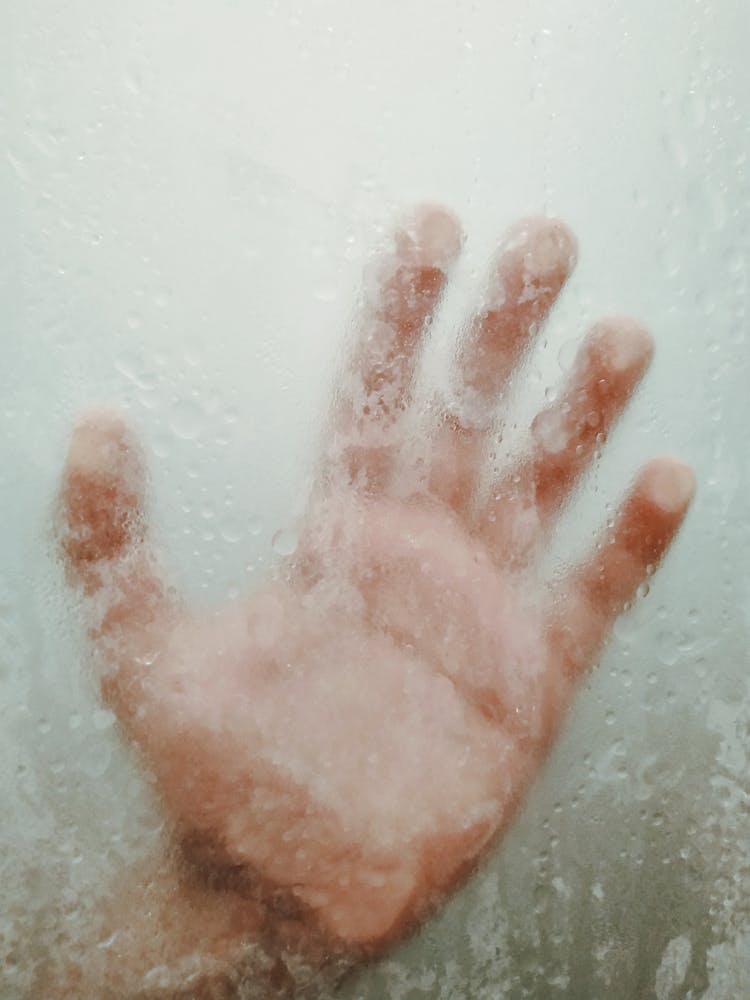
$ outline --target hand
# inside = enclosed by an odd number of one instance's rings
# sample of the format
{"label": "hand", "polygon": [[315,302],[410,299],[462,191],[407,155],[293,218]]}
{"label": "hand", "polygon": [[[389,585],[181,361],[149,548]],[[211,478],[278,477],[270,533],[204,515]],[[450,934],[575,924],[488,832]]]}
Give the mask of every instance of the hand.
{"label": "hand", "polygon": [[667,457],[646,464],[587,560],[545,588],[534,577],[534,563],[566,499],[642,376],[653,350],[649,335],[631,319],[605,319],[586,337],[562,395],[534,420],[529,451],[489,485],[481,480],[496,400],[552,306],[574,263],[574,239],[561,223],[539,219],[518,223],[495,264],[485,298],[469,325],[456,361],[454,400],[431,408],[431,425],[415,448],[414,374],[419,350],[462,240],[457,222],[444,210],[422,207],[396,233],[364,307],[359,338],[330,417],[330,439],[296,552],[264,588],[218,613],[187,609],[158,567],[144,515],[143,460],[132,434],[118,417],[103,410],[85,415],[73,433],[62,486],[61,544],[69,580],[83,593],[104,698],[149,767],[182,853],[168,876],[151,869],[143,884],[162,902],[148,912],[170,915],[140,935],[134,926],[98,985],[110,987],[126,966],[142,975],[154,966],[200,952],[209,960],[254,936],[271,934],[298,949],[371,953],[406,932],[465,877],[512,819],[557,731],[576,680],[591,667],[614,619],[662,558],[684,516],[695,486],[690,469]]}

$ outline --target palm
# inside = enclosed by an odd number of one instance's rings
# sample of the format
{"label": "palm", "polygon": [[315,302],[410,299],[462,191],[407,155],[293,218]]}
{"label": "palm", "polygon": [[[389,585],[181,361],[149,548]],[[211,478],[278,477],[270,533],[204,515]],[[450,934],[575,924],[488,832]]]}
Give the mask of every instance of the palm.
{"label": "palm", "polygon": [[559,722],[575,679],[590,663],[620,607],[662,555],[683,517],[693,487],[688,470],[672,460],[655,461],[642,472],[610,532],[587,563],[546,590],[536,584],[534,557],[566,495],[636,384],[651,354],[649,337],[629,321],[607,321],[587,338],[563,398],[535,421],[532,450],[486,491],[479,481],[490,405],[554,300],[572,262],[573,240],[559,224],[532,222],[517,228],[458,358],[461,411],[440,414],[416,461],[402,455],[419,336],[427,326],[459,242],[454,222],[444,212],[423,210],[395,239],[395,252],[379,272],[379,291],[364,313],[363,334],[333,411],[330,442],[297,552],[273,583],[221,613],[188,613],[160,581],[139,518],[141,469],[135,446],[118,419],[101,414],[80,424],[67,463],[63,544],[70,573],[99,608],[101,593],[111,595],[93,629],[102,663],[102,692],[148,760],[188,858],[207,868],[232,871],[237,892],[347,948],[371,948],[403,931],[463,876],[512,816]]}

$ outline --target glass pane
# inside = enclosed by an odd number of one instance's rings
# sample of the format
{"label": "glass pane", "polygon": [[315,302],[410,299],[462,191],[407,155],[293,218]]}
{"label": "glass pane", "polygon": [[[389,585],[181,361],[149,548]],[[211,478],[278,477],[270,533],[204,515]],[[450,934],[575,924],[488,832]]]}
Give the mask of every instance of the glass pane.
{"label": "glass pane", "polygon": [[[748,114],[747,15],[742,1],[474,2],[287,3],[6,0],[0,42],[0,132],[3,324],[0,610],[1,802],[0,994],[34,999],[89,947],[103,964],[120,944],[92,933],[116,879],[166,845],[182,850],[154,767],[139,757],[98,688],[80,592],[68,586],[60,551],[59,488],[72,428],[91,405],[115,407],[143,444],[149,529],[170,579],[192,607],[213,609],[255,590],[299,555],[321,450],[331,431],[332,384],[345,373],[378,261],[395,221],[425,201],[450,206],[467,237],[430,332],[422,367],[420,419],[431,420],[435,393],[447,395],[467,317],[481,297],[502,235],[519,216],[563,218],[578,239],[578,266],[501,404],[504,432],[490,443],[492,470],[527,447],[533,415],[556,402],[585,331],[602,315],[636,316],[654,335],[655,359],[626,414],[599,451],[543,551],[543,572],[556,581],[583,558],[641,465],[654,455],[678,454],[696,470],[697,498],[662,568],[642,586],[580,687],[552,751],[510,827],[474,875],[411,934],[347,978],[337,995],[353,1000],[703,998],[741,996],[750,982],[748,767],[750,744],[747,449]],[[178,970],[153,962],[139,996],[189,996],[206,949],[196,944]],[[295,976],[249,963],[245,996],[267,996]],[[226,891],[209,880],[191,888],[202,907]],[[264,605],[253,636],[273,626],[273,606]],[[308,614],[325,621],[328,606],[318,594]],[[421,446],[414,431],[403,454]]]}

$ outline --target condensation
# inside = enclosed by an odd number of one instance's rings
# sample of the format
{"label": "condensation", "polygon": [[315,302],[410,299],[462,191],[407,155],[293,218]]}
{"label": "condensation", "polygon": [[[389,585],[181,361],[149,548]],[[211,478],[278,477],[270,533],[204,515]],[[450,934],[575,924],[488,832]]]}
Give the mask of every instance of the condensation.
{"label": "condensation", "polygon": [[452,333],[478,289],[500,234],[518,216],[539,211],[564,217],[580,241],[579,268],[506,405],[511,415],[500,458],[554,392],[582,333],[600,314],[635,314],[655,335],[656,359],[634,403],[599,458],[547,558],[554,572],[583,549],[640,462],[655,453],[678,453],[696,468],[699,493],[665,566],[617,627],[596,673],[583,685],[559,742],[517,821],[479,874],[410,940],[342,987],[346,1000],[722,999],[750,994],[750,696],[748,689],[750,610],[747,291],[750,252],[748,15],[743,0],[605,0],[364,4],[169,0],[5,0],[0,46],[0,303],[4,361],[0,369],[0,553],[0,996],[27,997],[33,971],[72,922],[83,920],[100,883],[163,836],[163,820],[137,765],[120,743],[112,714],[100,706],[84,658],[80,625],[65,593],[52,535],[54,497],[75,415],[94,402],[119,406],[146,444],[155,532],[189,597],[209,603],[244,593],[295,547],[333,377],[340,364],[369,253],[402,207],[426,199],[450,204],[466,225],[468,244],[434,333],[427,375],[440,382],[453,349]]}

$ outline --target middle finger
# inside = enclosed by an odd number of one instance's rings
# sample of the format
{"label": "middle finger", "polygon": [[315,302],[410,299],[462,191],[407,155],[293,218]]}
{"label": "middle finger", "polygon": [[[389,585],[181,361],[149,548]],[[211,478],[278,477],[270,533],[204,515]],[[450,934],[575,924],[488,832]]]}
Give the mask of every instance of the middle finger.
{"label": "middle finger", "polygon": [[456,408],[442,415],[433,437],[431,453],[430,491],[459,513],[466,513],[476,487],[483,453],[499,395],[529,344],[548,315],[575,262],[575,238],[560,221],[533,217],[517,223],[510,231],[489,283],[484,302],[471,321],[457,358]]}

